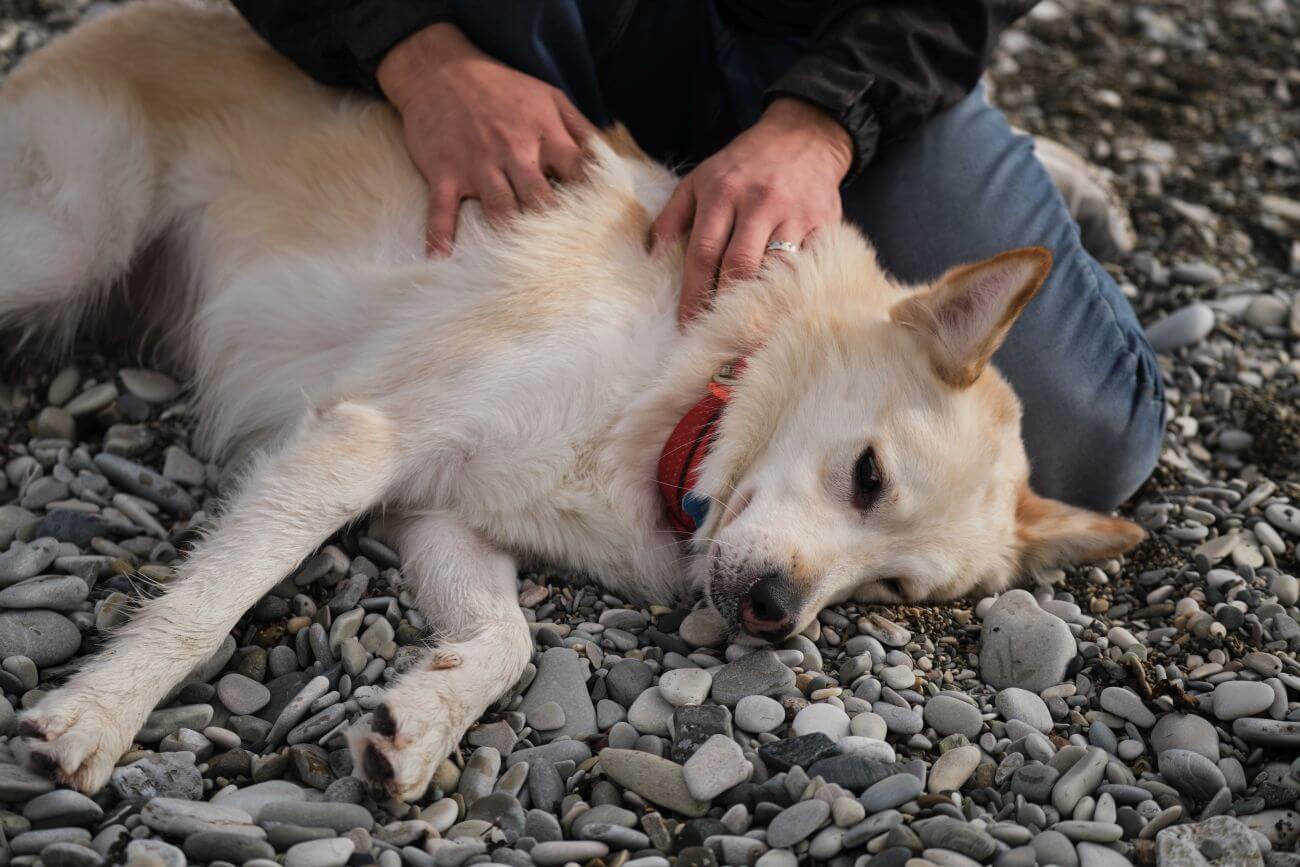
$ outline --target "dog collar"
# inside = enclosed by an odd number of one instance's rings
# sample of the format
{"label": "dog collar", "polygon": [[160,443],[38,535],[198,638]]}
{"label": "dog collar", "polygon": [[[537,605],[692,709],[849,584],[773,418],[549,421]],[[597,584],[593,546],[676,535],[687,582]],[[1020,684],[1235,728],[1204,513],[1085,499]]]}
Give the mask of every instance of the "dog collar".
{"label": "dog collar", "polygon": [[658,465],[658,484],[670,524],[676,531],[691,536],[704,521],[709,507],[709,499],[694,493],[700,465],[711,447],[715,429],[732,394],[732,390],[745,366],[745,358],[723,365],[710,381],[707,394],[687,412],[671,433],[662,450]]}

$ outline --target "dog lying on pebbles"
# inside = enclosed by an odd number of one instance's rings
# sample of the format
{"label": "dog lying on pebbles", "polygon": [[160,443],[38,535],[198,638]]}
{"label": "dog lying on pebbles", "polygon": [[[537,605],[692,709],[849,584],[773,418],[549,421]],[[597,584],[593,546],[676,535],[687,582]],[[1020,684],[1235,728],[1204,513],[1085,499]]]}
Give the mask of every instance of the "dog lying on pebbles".
{"label": "dog lying on pebbles", "polygon": [[559,191],[559,206],[497,232],[467,214],[452,258],[434,263],[423,258],[424,188],[402,145],[397,116],[384,105],[317,86],[273,54],[228,10],[170,3],[138,3],[95,20],[24,62],[0,91],[0,314],[6,327],[64,342],[110,303],[128,309],[192,378],[206,446],[214,455],[252,449],[242,487],[164,595],[148,603],[90,665],[24,715],[33,758],[66,785],[98,790],[156,703],[211,654],[245,611],[342,525],[372,511],[381,513],[417,604],[439,641],[352,736],[357,770],[381,794],[414,798],[464,732],[521,675],[533,648],[517,599],[516,565],[540,559],[590,573],[621,596],[655,602],[702,593],[734,633],[775,641],[804,628],[824,605],[849,598],[884,601],[940,599],[1001,589],[1022,572],[1054,562],[1112,557],[1141,538],[1134,524],[1038,497],[1029,490],[1016,396],[987,362],[1051,266],[1045,250],[1023,249],[951,271],[932,286],[899,286],[879,269],[870,246],[850,227],[835,229],[725,294],[683,334],[675,324],[682,251],[651,258],[645,233],[675,182],[617,129],[592,140],[587,181]]}

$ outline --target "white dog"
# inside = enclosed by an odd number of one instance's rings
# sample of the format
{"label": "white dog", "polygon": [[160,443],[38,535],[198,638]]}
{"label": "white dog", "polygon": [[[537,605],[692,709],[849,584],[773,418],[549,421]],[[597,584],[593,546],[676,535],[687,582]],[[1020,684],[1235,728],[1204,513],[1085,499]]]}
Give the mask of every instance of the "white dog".
{"label": "white dog", "polygon": [[675,324],[682,254],[647,255],[645,233],[676,182],[616,130],[592,141],[588,181],[559,191],[560,205],[496,233],[467,214],[450,260],[427,262],[422,237],[427,190],[404,151],[397,115],[384,104],[317,86],[269,50],[228,10],[175,3],[140,2],[102,17],[27,60],[0,89],[0,315],[14,330],[70,342],[78,325],[116,297],[192,376],[206,446],[214,456],[256,445],[242,490],[163,596],[147,605],[103,653],[24,717],[34,756],[62,781],[88,792],[100,787],[157,701],[214,651],[246,610],[343,524],[381,506],[393,526],[408,586],[442,642],[396,684],[354,742],[357,771],[386,795],[414,798],[474,720],[515,682],[531,656],[530,632],[517,603],[516,564],[539,559],[590,573],[622,596],[664,602],[702,591],[737,633],[772,640],[805,628],[823,606],[842,600],[928,600],[999,590],[1022,571],[1052,562],[1113,556],[1141,538],[1136,526],[1031,494],[1015,396],[987,362],[1051,266],[1045,250],[1020,250],[952,271],[932,286],[901,287],[879,269],[870,246],[851,228],[838,228],[728,292],[683,334]]}

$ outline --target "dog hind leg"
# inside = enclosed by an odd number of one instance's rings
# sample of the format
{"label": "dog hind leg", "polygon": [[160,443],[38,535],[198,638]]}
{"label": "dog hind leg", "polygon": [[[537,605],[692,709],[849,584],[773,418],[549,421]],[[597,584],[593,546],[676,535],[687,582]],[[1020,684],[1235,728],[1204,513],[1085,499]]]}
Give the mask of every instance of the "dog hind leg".
{"label": "dog hind leg", "polygon": [[409,519],[401,529],[397,543],[403,559],[404,584],[415,596],[417,609],[429,619],[441,641],[383,694],[383,704],[375,709],[369,726],[356,725],[350,734],[356,775],[368,781],[377,798],[417,799],[425,790],[435,770],[482,714],[517,682],[531,655],[532,643],[527,624],[518,605],[515,562],[453,518],[439,513]]}
{"label": "dog hind leg", "polygon": [[50,694],[22,718],[22,730],[36,739],[31,744],[32,761],[60,781],[88,793],[100,789],[159,699],[213,653],[244,612],[339,527],[380,500],[394,475],[394,442],[388,419],[371,408],[346,402],[311,417],[283,448],[261,461],[250,474],[242,493],[233,500],[215,532],[191,554],[167,592],[146,604],[109,646],[62,688]]}

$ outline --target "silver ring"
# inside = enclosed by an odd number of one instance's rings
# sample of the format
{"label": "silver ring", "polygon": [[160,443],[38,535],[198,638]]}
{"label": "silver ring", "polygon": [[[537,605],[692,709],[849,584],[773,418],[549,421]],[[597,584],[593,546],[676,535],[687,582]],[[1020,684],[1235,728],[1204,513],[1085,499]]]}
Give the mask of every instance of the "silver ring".
{"label": "silver ring", "polygon": [[766,252],[781,252],[793,254],[799,252],[799,246],[793,242],[777,240],[772,240],[766,246]]}

